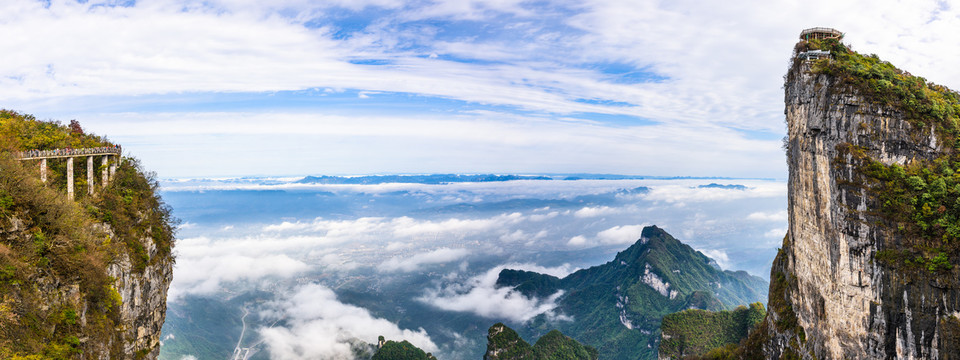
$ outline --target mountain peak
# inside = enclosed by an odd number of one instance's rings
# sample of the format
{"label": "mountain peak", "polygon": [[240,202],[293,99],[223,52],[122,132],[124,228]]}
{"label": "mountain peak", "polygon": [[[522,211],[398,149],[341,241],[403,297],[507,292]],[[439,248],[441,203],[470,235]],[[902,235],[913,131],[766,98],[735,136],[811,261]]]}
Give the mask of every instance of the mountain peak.
{"label": "mountain peak", "polygon": [[[692,307],[718,310],[759,301],[766,297],[767,281],[753,276],[742,277],[728,271],[721,271],[710,266],[709,258],[679,241],[657,226],[648,226],[642,232],[642,236],[637,242],[618,254],[613,261],[586,269],[579,270],[561,279],[550,276],[526,271],[508,270],[501,271],[497,286],[508,286],[528,297],[564,291],[557,299],[556,313],[576,320],[574,322],[552,321],[546,316],[539,317],[521,329],[526,334],[543,334],[556,327],[586,344],[594,345],[604,359],[634,359],[655,356],[658,339],[657,332],[663,315]],[[506,330],[496,326],[491,333],[502,339]],[[546,339],[563,340],[556,334],[546,334]]]}
{"label": "mountain peak", "polygon": [[673,238],[666,231],[659,227],[655,225],[651,225],[643,228],[640,241],[644,239],[657,238],[665,236]]}

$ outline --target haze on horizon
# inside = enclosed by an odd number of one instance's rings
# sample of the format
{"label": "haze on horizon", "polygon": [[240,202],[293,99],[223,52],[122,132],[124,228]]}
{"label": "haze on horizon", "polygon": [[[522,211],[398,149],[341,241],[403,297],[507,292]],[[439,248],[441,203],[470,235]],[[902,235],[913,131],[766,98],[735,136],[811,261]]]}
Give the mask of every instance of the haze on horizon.
{"label": "haze on horizon", "polygon": [[244,1],[128,0],[11,0],[0,4],[7,20],[0,22],[0,50],[8,55],[0,66],[0,106],[48,119],[79,120],[88,131],[108,135],[162,177],[398,173],[602,173],[785,178],[786,170],[779,142],[784,133],[781,86],[790,51],[801,28],[830,25],[847,33],[845,41],[863,53],[875,52],[906,70],[955,88],[960,86],[960,70],[953,65],[960,47],[957,10],[945,2],[849,1],[720,2],[457,0]]}

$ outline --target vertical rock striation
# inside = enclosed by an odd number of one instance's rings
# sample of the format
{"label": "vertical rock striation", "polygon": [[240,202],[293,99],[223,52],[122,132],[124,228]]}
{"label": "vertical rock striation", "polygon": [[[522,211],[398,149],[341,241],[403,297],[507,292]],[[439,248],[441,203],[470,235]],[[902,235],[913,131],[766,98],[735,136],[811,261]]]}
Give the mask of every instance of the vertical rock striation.
{"label": "vertical rock striation", "polygon": [[875,102],[836,76],[814,71],[815,62],[795,59],[785,82],[785,110],[788,133],[786,146],[789,169],[789,232],[773,265],[768,316],[760,330],[763,356],[769,358],[797,355],[803,358],[833,359],[850,358],[957,358],[960,308],[960,274],[956,265],[945,277],[894,267],[876,260],[877,252],[905,243],[903,232],[876,211],[881,205],[876,194],[872,193],[854,155],[844,149],[855,148],[868,158],[886,165],[930,161],[948,152],[934,127],[915,126],[900,108]]}
{"label": "vertical rock striation", "polygon": [[107,268],[107,273],[115,279],[115,286],[122,299],[122,303],[119,313],[122,326],[116,340],[121,343],[123,353],[136,358],[155,359],[159,357],[161,330],[165,319],[167,292],[172,279],[173,258],[159,254],[153,240],[148,238],[142,240],[150,257],[159,257],[146,266],[142,272],[136,272],[128,254],[124,254]]}

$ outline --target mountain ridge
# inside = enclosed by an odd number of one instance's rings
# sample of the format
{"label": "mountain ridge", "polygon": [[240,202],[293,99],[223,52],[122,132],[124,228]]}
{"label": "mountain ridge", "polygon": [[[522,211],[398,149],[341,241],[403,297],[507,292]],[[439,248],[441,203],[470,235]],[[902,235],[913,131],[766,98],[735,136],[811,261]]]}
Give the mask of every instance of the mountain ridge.
{"label": "mountain ridge", "polygon": [[692,307],[713,310],[731,309],[735,306],[760,301],[766,297],[767,282],[744,272],[721,271],[712,266],[710,258],[684,244],[657,226],[649,226],[644,228],[638,241],[618,254],[608,263],[577,271],[561,279],[539,273],[505,269],[501,271],[497,285],[511,287],[525,295],[542,297],[560,290],[565,292],[557,300],[558,312],[574,318],[569,322],[551,322],[542,314],[518,330],[530,337],[545,333],[552,326],[584,343],[597,348],[601,357],[607,359],[655,358],[661,318],[667,314]]}

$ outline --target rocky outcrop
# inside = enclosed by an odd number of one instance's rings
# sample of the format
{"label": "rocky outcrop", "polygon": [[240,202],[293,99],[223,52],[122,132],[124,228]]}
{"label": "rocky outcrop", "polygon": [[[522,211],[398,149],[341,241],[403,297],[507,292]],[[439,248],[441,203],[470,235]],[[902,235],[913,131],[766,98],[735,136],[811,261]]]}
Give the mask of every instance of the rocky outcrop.
{"label": "rocky outcrop", "polygon": [[487,350],[482,359],[487,360],[537,360],[560,359],[583,360],[597,360],[598,356],[596,349],[581,344],[575,340],[564,335],[559,330],[552,330],[543,336],[532,346],[521,338],[514,330],[501,323],[497,323],[488,329],[488,341]]}
{"label": "rocky outcrop", "polygon": [[812,70],[815,62],[795,60],[785,83],[785,110],[788,132],[786,147],[789,170],[788,199],[789,231],[772,269],[769,310],[761,343],[763,355],[769,359],[794,354],[806,359],[875,358],[958,358],[960,352],[956,334],[960,331],[960,291],[958,266],[946,275],[934,276],[925,272],[899,269],[876,259],[878,251],[896,248],[907,241],[896,225],[874,211],[882,207],[878,198],[866,185],[869,181],[858,167],[858,160],[848,149],[857,149],[860,155],[887,165],[933,160],[947,151],[934,128],[915,125],[900,108],[874,103],[855,87],[844,84],[839,77]]}
{"label": "rocky outcrop", "polygon": [[488,342],[487,349],[483,358],[485,360],[518,360],[532,357],[533,350],[531,346],[525,341],[512,329],[501,323],[497,323],[488,329]]}
{"label": "rocky outcrop", "polygon": [[172,279],[173,258],[162,257],[151,238],[141,240],[151,258],[161,256],[145,267],[142,272],[136,272],[128,254],[124,254],[107,269],[108,275],[115,279],[115,286],[122,299],[120,310],[121,331],[116,339],[121,343],[124,354],[135,354],[142,355],[144,359],[156,359],[159,355],[161,329],[165,321],[167,292]]}

